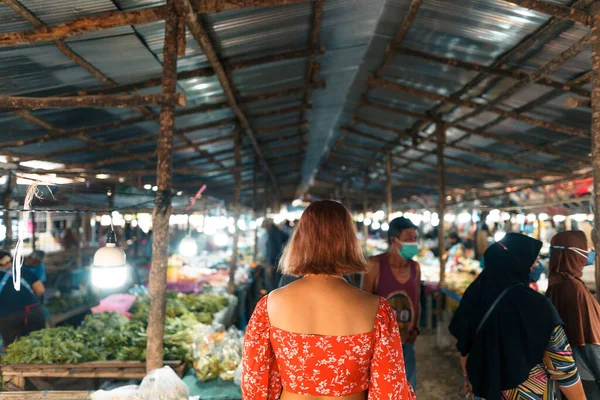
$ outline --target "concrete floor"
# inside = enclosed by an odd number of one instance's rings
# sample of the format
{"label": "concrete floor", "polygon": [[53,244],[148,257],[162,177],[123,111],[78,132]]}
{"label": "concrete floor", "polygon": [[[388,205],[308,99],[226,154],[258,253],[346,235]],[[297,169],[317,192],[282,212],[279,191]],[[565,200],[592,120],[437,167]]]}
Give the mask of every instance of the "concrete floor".
{"label": "concrete floor", "polygon": [[464,400],[463,381],[458,354],[454,349],[441,350],[437,347],[435,334],[431,333],[423,333],[418,340],[416,344],[417,370],[417,398],[425,400]]}

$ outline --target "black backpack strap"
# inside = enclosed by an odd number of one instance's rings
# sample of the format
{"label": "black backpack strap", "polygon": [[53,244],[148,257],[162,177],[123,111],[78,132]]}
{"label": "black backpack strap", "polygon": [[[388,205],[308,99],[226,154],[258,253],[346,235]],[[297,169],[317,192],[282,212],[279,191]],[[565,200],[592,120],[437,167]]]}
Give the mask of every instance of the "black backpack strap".
{"label": "black backpack strap", "polygon": [[477,328],[476,333],[477,334],[481,329],[493,311],[505,295],[511,290],[516,287],[521,286],[524,284],[520,283],[508,287],[503,290],[488,310],[480,322]]}

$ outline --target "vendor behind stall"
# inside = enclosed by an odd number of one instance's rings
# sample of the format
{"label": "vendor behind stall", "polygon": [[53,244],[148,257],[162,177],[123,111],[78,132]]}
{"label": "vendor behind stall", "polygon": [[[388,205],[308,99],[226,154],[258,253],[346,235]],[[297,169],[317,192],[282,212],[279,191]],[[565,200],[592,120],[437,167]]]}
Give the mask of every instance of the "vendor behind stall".
{"label": "vendor behind stall", "polygon": [[1,346],[7,346],[13,342],[17,337],[24,336],[33,331],[39,330],[45,328],[45,319],[43,310],[39,302],[39,298],[44,294],[45,289],[43,284],[37,276],[32,273],[29,269],[25,268],[21,269],[21,287],[19,292],[14,287],[12,279],[12,256],[8,252],[0,251],[0,333],[3,343]]}
{"label": "vendor behind stall", "polygon": [[44,284],[46,283],[46,267],[44,263],[45,252],[37,250],[39,251],[34,251],[24,259],[23,267],[27,268],[31,272]]}

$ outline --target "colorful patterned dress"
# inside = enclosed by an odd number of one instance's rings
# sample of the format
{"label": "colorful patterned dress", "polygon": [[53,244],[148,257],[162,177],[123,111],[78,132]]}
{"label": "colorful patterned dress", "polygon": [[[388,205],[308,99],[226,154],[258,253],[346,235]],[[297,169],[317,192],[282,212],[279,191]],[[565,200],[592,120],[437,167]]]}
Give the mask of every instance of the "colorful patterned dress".
{"label": "colorful patterned dress", "polygon": [[406,378],[399,331],[394,312],[387,301],[382,298],[377,314],[375,328],[370,332],[361,334],[342,336],[331,336],[293,333],[270,326],[267,310],[267,295],[257,305],[247,328],[244,344],[242,382],[241,387],[243,400],[258,399],[272,400],[279,399],[283,390],[289,393],[308,396],[344,397],[367,391],[369,400],[417,400],[414,392]]}
{"label": "colorful patterned dress", "polygon": [[[510,400],[556,400],[559,387],[569,387],[579,382],[580,378],[573,356],[572,350],[567,339],[566,334],[562,326],[557,326],[552,335],[543,357],[543,363],[533,368],[527,381],[522,384],[517,388],[503,392],[503,399]],[[471,397],[475,399],[480,399],[477,397]]]}

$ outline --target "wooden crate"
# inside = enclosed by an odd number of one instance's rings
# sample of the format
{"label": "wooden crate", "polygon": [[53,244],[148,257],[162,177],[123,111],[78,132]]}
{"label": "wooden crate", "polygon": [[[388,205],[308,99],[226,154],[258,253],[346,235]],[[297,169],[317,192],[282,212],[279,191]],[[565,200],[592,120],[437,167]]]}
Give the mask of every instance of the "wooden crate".
{"label": "wooden crate", "polygon": [[[77,364],[19,364],[7,365],[2,367],[2,377],[6,385],[20,391],[24,389],[26,381],[29,379],[34,386],[41,390],[49,390],[53,386],[45,379],[50,378],[85,378],[108,379],[143,379],[146,375],[146,365],[144,362],[132,361],[99,361]],[[185,370],[185,362],[181,361],[165,361],[164,365],[172,368],[179,377],[183,377]]]}
{"label": "wooden crate", "polygon": [[92,392],[90,391],[50,391],[36,392],[30,391],[32,392],[4,392],[0,393],[0,399],[5,400],[90,400]]}

